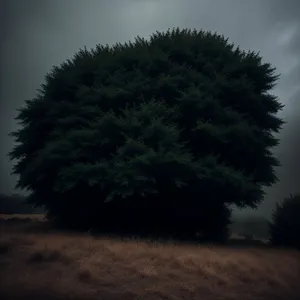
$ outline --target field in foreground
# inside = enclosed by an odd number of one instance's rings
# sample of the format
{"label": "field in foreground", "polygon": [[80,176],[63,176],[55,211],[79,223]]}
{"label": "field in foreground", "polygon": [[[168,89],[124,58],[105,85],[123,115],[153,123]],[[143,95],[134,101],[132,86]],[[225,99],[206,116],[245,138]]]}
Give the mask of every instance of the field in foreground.
{"label": "field in foreground", "polygon": [[88,235],[54,231],[49,228],[40,215],[32,222],[25,215],[20,221],[16,215],[10,221],[4,216],[0,216],[0,279],[0,299],[40,299],[44,300],[69,299],[83,300],[102,299],[108,300],[155,299],[201,299],[205,300],[234,299],[248,300],[253,299],[300,299],[300,253],[292,250],[249,246],[240,247],[159,243],[139,240],[102,237],[93,237]]}

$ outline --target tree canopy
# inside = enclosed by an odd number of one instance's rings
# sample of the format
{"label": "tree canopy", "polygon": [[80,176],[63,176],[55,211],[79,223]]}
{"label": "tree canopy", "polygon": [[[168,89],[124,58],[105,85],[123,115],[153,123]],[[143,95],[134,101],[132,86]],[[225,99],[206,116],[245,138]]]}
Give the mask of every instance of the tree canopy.
{"label": "tree canopy", "polygon": [[187,231],[199,226],[211,234],[227,226],[231,203],[241,207],[255,207],[263,200],[263,188],[277,182],[274,168],[279,164],[271,150],[279,141],[272,135],[280,130],[283,121],[275,114],[283,107],[275,96],[270,93],[278,78],[271,64],[263,62],[259,54],[252,51],[245,52],[231,44],[224,36],[209,32],[176,28],[165,32],[156,32],[148,40],[138,37],[132,42],[110,46],[97,45],[93,50],[82,49],[48,74],[34,99],[26,100],[26,105],[19,110],[18,119],[22,127],[12,134],[18,143],[10,154],[11,159],[18,159],[13,172],[20,176],[18,187],[30,190],[32,204],[44,206],[50,216],[75,224],[81,221],[116,224],[125,216],[137,220],[134,226],[149,221],[152,229],[156,226],[160,229],[167,224],[178,231]]}

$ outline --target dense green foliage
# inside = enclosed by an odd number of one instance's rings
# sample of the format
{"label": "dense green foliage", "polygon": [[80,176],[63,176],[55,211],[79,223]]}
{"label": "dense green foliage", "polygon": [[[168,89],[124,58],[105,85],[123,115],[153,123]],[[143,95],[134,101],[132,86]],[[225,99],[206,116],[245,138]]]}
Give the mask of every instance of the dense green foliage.
{"label": "dense green foliage", "polygon": [[282,121],[275,115],[282,107],[277,98],[269,93],[277,79],[274,68],[254,52],[244,52],[230,43],[222,36],[207,32],[174,29],[163,33],[156,33],[147,40],[137,37],[134,43],[117,44],[112,47],[99,45],[93,50],[80,50],[73,58],[54,68],[47,76],[36,98],[26,101],[26,106],[20,109],[18,119],[23,127],[12,134],[19,143],[10,154],[12,159],[19,159],[13,171],[21,176],[17,186],[31,191],[31,200],[35,205],[44,205],[50,217],[75,225],[96,224],[101,227],[110,226],[141,230],[174,231],[183,235],[200,230],[205,236],[224,237],[229,220],[231,203],[241,207],[255,207],[263,200],[263,187],[273,184],[276,180],[273,168],[279,164],[270,151],[278,142],[272,134],[280,129]]}
{"label": "dense green foliage", "polygon": [[277,203],[275,209],[273,213],[273,218],[270,224],[270,241],[273,245],[280,246],[285,246],[298,248],[300,251],[300,194],[296,195],[292,195],[284,200],[281,204]]}

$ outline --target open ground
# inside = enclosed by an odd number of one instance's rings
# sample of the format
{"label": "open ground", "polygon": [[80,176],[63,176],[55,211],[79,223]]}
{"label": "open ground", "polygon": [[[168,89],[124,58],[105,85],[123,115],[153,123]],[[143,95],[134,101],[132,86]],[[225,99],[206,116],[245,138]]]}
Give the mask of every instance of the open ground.
{"label": "open ground", "polygon": [[33,299],[50,300],[65,299],[108,300],[159,299],[170,300],[195,299],[200,300],[237,299],[246,300],[257,299],[288,300],[300,299],[300,252],[288,249],[277,249],[266,246],[240,245],[222,246],[167,242],[156,242],[138,239],[97,236],[81,233],[63,232],[52,229],[47,222],[43,220],[43,215],[16,215],[8,216],[2,215],[0,223],[0,295],[1,299]]}

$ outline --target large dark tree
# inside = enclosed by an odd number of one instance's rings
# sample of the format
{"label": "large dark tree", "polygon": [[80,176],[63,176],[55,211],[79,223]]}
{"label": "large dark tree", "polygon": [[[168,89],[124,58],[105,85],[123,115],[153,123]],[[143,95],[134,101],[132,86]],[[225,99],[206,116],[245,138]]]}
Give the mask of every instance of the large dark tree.
{"label": "large dark tree", "polygon": [[220,236],[225,231],[230,215],[229,205],[234,204],[240,207],[255,207],[263,200],[263,187],[272,185],[276,180],[273,168],[279,164],[270,150],[279,142],[272,134],[279,130],[283,122],[275,115],[282,107],[275,96],[269,93],[277,79],[274,68],[255,53],[241,51],[222,36],[206,32],[174,29],[163,33],[156,33],[147,40],[137,37],[134,43],[117,44],[112,47],[99,45],[93,50],[80,50],[75,56],[50,72],[35,99],[28,100],[17,116],[23,128],[12,134],[19,143],[10,154],[11,159],[19,159],[13,173],[21,175],[17,186],[31,191],[31,200],[35,205],[44,205],[50,216],[73,225],[84,223],[105,226],[140,228],[139,230],[175,231],[183,235],[201,228],[205,236]]}
{"label": "large dark tree", "polygon": [[272,245],[279,246],[285,246],[298,248],[300,251],[300,194],[292,195],[284,199],[283,203],[277,203],[273,215],[272,222],[269,223],[270,229],[270,241]]}

